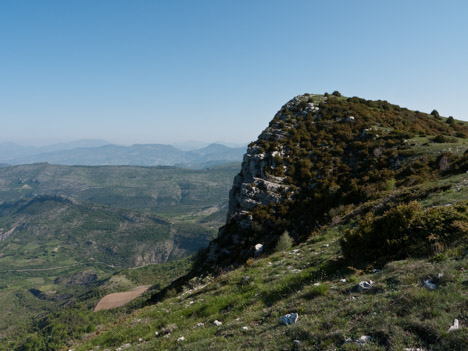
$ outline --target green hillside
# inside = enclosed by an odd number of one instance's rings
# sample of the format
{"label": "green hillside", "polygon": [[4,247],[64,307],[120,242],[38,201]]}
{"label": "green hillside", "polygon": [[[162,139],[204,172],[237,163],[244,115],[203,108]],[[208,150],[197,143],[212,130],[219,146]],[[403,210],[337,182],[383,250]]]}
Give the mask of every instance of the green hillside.
{"label": "green hillside", "polygon": [[159,213],[171,215],[193,211],[199,212],[203,209],[224,204],[227,200],[229,190],[232,184],[232,179],[238,171],[238,164],[217,167],[201,170],[194,170],[172,167],[95,166],[97,167],[51,165],[46,163],[38,164],[4,167],[0,168],[0,200],[5,201],[12,201],[22,198],[31,198],[37,195],[58,195],[70,197],[83,201],[125,208],[133,210],[151,210]]}
{"label": "green hillside", "polygon": [[[468,177],[468,129],[465,123],[406,109],[386,102],[342,97],[338,93],[331,95],[302,95],[288,102],[278,113],[256,142],[251,144],[230,194],[228,220],[208,249],[200,254],[191,272],[151,298],[148,305],[112,324],[103,325],[86,337],[69,345],[78,351],[91,349],[170,350],[465,350],[468,343]],[[280,316],[296,312],[299,316],[296,323],[286,326],[280,324]]]}

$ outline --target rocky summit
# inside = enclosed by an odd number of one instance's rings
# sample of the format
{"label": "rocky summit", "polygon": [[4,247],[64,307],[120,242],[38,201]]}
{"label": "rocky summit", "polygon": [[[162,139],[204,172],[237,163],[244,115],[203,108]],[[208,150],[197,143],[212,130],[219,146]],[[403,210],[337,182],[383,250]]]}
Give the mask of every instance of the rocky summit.
{"label": "rocky summit", "polygon": [[420,198],[423,194],[401,191],[398,195],[384,196],[385,191],[395,188],[404,189],[450,173],[460,173],[467,170],[466,138],[468,134],[468,126],[462,122],[455,122],[453,118],[443,119],[435,111],[431,114],[414,111],[383,101],[371,101],[356,97],[346,98],[337,93],[321,95],[306,94],[297,96],[282,106],[269,125],[260,135],[257,141],[251,143],[244,157],[240,172],[235,178],[229,197],[229,207],[226,225],[220,229],[218,237],[210,245],[198,269],[210,271],[244,263],[246,259],[255,255],[255,244],[263,244],[266,253],[273,250],[281,234],[286,231],[298,242],[303,241],[338,214],[367,201],[380,199],[379,206],[386,208],[397,202]]}

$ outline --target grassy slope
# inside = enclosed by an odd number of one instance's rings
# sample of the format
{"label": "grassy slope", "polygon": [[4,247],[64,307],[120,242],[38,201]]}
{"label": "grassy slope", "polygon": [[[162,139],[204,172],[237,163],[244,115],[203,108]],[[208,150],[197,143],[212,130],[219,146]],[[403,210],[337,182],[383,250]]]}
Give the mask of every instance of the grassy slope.
{"label": "grassy slope", "polygon": [[[268,350],[293,349],[293,340],[301,340],[298,349],[311,350],[401,350],[406,347],[420,347],[433,350],[464,350],[468,341],[468,258],[465,247],[452,248],[439,256],[426,259],[411,259],[387,263],[382,269],[382,273],[372,273],[373,267],[350,267],[342,259],[338,242],[344,230],[357,222],[360,207],[352,213],[335,219],[337,223],[322,228],[322,232],[304,243],[287,251],[251,261],[243,267],[215,278],[193,283],[194,287],[154,305],[141,309],[114,324],[101,326],[89,341],[74,346],[76,351],[89,350],[96,346],[113,350],[127,343],[131,344],[130,350],[178,349],[183,350]],[[451,203],[455,193],[459,199],[468,199],[468,188],[465,177],[455,176],[442,181],[453,186],[443,192],[436,192],[425,198],[425,205]],[[298,324],[286,327],[279,324],[279,316],[291,312],[299,313]],[[356,285],[363,280],[372,280],[375,287],[369,292],[357,292]],[[423,287],[422,280],[429,277],[437,279],[438,289],[431,292]],[[353,342],[363,335],[371,336],[371,342],[363,347]],[[459,319],[462,329],[447,333],[455,318]],[[217,327],[211,323],[215,320],[223,321],[223,325]],[[154,332],[171,333],[166,336],[155,337]],[[421,184],[414,191],[421,191]],[[186,340],[177,341],[182,335]]]}

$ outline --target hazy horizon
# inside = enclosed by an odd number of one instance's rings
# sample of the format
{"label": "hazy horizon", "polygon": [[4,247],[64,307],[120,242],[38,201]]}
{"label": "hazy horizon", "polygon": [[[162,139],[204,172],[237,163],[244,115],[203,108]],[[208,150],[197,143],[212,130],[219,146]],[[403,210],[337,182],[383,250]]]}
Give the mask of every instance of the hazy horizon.
{"label": "hazy horizon", "polygon": [[143,145],[150,144],[171,145],[182,150],[187,149],[185,150],[201,148],[213,144],[221,144],[233,148],[243,147],[250,142],[227,142],[220,140],[208,141],[188,140],[170,143],[152,142],[146,142],[124,143],[112,142],[108,140],[102,139],[93,139],[81,138],[83,139],[69,140],[44,140],[43,142],[35,143],[24,143],[19,141],[11,140],[6,140],[0,139],[0,144],[4,144],[11,143],[15,144],[19,146],[28,147],[35,147],[39,148],[41,147],[57,145],[64,144],[64,145],[82,142],[99,142],[103,145],[115,145],[122,146]]}

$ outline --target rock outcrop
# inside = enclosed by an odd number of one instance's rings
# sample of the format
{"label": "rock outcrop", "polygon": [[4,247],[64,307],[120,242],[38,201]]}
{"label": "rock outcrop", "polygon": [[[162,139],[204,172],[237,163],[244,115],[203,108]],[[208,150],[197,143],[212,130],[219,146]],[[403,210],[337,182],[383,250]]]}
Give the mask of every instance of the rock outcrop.
{"label": "rock outcrop", "polygon": [[[402,108],[384,101],[374,101],[353,97],[303,94],[294,98],[283,106],[257,140],[248,146],[239,174],[235,177],[229,198],[229,206],[226,223],[219,231],[218,238],[211,242],[206,252],[201,255],[196,274],[222,270],[242,264],[250,257],[259,256],[254,246],[261,244],[266,254],[272,251],[282,233],[287,230],[296,243],[304,240],[320,227],[350,208],[373,198],[382,191],[408,182],[412,184],[422,181],[432,172],[441,172],[436,156],[421,155],[407,141],[417,135],[468,135],[468,128],[460,124],[448,124],[427,114]],[[466,159],[460,159],[457,166],[450,166],[456,171],[463,171]]]}
{"label": "rock outcrop", "polygon": [[[255,231],[252,211],[259,206],[269,206],[277,204],[291,197],[294,193],[285,181],[288,168],[283,160],[289,150],[283,142],[289,138],[288,130],[293,129],[299,118],[311,114],[317,117],[320,112],[319,103],[325,102],[327,98],[321,95],[303,94],[295,97],[283,106],[267,128],[261,133],[256,141],[249,144],[247,151],[243,158],[240,172],[235,178],[229,196],[229,205],[226,225],[220,229],[217,239],[210,244],[206,258],[206,266],[212,266],[221,262],[221,266],[226,266],[225,262],[238,263],[244,261],[247,257],[257,255],[255,243],[251,243],[252,231]],[[263,237],[261,241],[265,247],[270,248],[273,242],[272,238]],[[267,144],[276,146],[266,149]]]}

